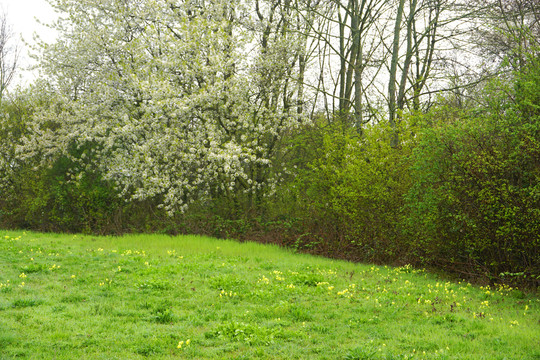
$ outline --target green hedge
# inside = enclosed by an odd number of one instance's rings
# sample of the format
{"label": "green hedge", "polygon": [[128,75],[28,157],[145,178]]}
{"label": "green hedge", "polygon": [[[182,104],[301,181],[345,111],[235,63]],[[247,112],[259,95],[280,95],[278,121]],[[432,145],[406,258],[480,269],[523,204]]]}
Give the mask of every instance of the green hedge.
{"label": "green hedge", "polygon": [[[410,230],[410,244],[415,254],[423,263],[435,265],[463,274],[484,277],[495,283],[507,280],[536,287],[540,282],[540,123],[538,95],[540,91],[540,82],[538,76],[518,76],[513,87],[490,93],[488,106],[461,115],[458,120],[446,121],[440,118],[440,125],[425,131],[419,146],[415,149],[412,175],[414,184],[407,197],[408,211],[407,224]],[[510,98],[506,94],[514,93],[515,97]]]}
{"label": "green hedge", "polygon": [[338,124],[334,124],[321,130],[322,134],[317,157],[299,175],[295,184],[295,188],[298,195],[298,207],[303,210],[305,234],[300,243],[327,255],[355,260],[381,262],[406,262],[408,250],[403,246],[401,224],[404,196],[410,187],[409,164],[409,157],[414,141],[411,130],[402,131],[402,147],[394,149],[389,146],[389,129],[381,124],[363,129],[362,136],[354,129]]}

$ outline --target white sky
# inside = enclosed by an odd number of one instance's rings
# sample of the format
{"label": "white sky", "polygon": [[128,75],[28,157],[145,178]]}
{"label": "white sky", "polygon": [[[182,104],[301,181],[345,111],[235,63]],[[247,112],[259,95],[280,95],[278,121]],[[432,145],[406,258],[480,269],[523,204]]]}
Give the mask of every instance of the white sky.
{"label": "white sky", "polygon": [[22,39],[29,43],[34,43],[33,38],[34,33],[38,34],[45,42],[53,42],[56,36],[55,32],[48,28],[39,24],[36,19],[44,23],[50,23],[55,20],[57,16],[54,10],[46,0],[0,0],[0,10],[7,13],[8,22],[12,27],[13,31],[21,49],[18,74],[16,84],[25,85],[37,76],[25,68],[32,64],[32,60],[28,55],[28,49]]}

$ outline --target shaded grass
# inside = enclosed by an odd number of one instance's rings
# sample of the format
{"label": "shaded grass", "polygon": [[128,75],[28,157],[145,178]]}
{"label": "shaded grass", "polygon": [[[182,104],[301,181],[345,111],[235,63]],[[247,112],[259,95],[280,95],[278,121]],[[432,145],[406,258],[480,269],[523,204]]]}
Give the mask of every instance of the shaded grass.
{"label": "shaded grass", "polygon": [[0,358],[71,359],[75,358],[114,359],[174,358],[201,359],[540,359],[540,303],[538,297],[505,287],[481,288],[462,282],[448,282],[428,273],[407,267],[393,268],[362,265],[291,253],[274,246],[219,240],[195,236],[173,237],[154,235],[137,235],[121,237],[104,237],[14,232],[1,232],[0,237]]}

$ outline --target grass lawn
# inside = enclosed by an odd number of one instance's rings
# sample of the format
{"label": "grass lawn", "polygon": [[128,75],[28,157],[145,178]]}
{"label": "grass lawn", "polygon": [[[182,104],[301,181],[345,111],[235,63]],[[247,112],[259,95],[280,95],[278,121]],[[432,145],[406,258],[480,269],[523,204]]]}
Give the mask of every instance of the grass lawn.
{"label": "grass lawn", "polygon": [[191,236],[172,237],[156,235],[142,235],[119,237],[99,237],[0,231],[0,359],[333,359],[540,359],[540,301],[538,296],[503,287],[481,288],[462,282],[448,282],[428,273],[407,267],[393,268],[349,263],[296,254],[276,247]]}

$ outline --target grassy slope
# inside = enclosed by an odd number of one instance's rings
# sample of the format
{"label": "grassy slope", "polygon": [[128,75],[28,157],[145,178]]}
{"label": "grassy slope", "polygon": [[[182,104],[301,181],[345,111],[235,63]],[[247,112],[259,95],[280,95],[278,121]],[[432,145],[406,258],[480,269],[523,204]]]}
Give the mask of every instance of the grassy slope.
{"label": "grassy slope", "polygon": [[218,240],[200,237],[130,236],[117,238],[45,234],[0,231],[0,358],[71,359],[141,359],[146,358],[229,359],[540,359],[540,300],[536,297],[509,289],[482,289],[463,283],[445,282],[432,275],[406,267],[390,268],[347,263],[291,253],[272,246]]}

